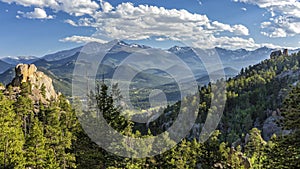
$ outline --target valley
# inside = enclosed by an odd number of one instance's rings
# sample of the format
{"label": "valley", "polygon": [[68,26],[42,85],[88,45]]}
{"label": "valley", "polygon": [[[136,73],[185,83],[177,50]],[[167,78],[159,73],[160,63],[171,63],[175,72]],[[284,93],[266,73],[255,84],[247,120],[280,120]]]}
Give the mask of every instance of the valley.
{"label": "valley", "polygon": [[[95,79],[99,81],[103,78],[109,81],[113,77],[115,70],[120,69],[125,72],[138,73],[134,78],[130,85],[131,87],[130,91],[131,95],[137,95],[140,97],[134,97],[134,103],[137,103],[137,107],[144,108],[149,107],[147,100],[151,90],[155,88],[162,90],[166,93],[169,103],[172,104],[181,99],[181,97],[178,93],[178,87],[173,79],[163,71],[159,70],[149,70],[140,72],[138,65],[132,65],[128,64],[124,65],[120,65],[125,58],[132,55],[141,50],[151,49],[151,47],[135,44],[131,44],[121,41],[113,41],[114,45],[103,59],[99,66],[96,76],[87,78]],[[72,94],[71,87],[73,70],[79,55],[85,55],[82,46],[72,49],[58,52],[46,55],[40,58],[34,57],[13,57],[0,59],[5,65],[1,66],[2,71],[3,71],[0,77],[0,81],[5,85],[9,83],[13,77],[14,71],[13,67],[20,63],[30,63],[34,64],[45,73],[53,79],[54,85],[56,90],[70,97]],[[214,61],[209,61],[212,65],[208,65],[212,71],[211,76],[220,75],[224,71],[226,79],[238,75],[240,69],[258,63],[263,60],[269,58],[270,53],[273,49],[264,47],[252,51],[248,51],[243,49],[235,50],[228,50],[220,48],[210,49],[210,51],[218,52],[217,53],[223,66],[214,65]],[[199,86],[207,85],[210,80],[205,67],[204,66],[200,56],[199,57],[191,47],[183,47],[175,46],[167,50],[156,49],[152,49],[157,52],[162,52],[161,56],[167,54],[164,52],[170,52],[173,56],[171,57],[177,57],[183,61],[193,73]],[[84,46],[85,50],[92,47],[101,48],[101,43],[92,42]],[[178,75],[178,71],[176,72],[180,65],[167,65],[170,67],[165,70],[175,71]],[[149,64],[155,63],[155,58],[149,60]],[[186,83],[190,83],[188,79],[185,79]],[[93,57],[97,57],[95,52]]]}

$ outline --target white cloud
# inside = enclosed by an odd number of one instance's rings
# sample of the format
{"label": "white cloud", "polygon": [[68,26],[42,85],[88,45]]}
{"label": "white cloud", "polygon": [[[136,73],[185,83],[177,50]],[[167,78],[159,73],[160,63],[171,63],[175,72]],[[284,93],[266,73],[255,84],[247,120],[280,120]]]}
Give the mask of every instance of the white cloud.
{"label": "white cloud", "polygon": [[[300,34],[300,2],[297,0],[233,0],[236,2],[241,2],[256,5],[261,8],[263,8],[270,12],[271,16],[270,21],[272,22],[263,22],[261,25],[262,29],[264,29],[262,32],[263,35],[271,37],[281,37],[294,36],[298,34]],[[265,24],[268,23],[268,25]]]}
{"label": "white cloud", "polygon": [[19,5],[26,6],[26,7],[31,6],[46,7],[57,6],[59,5],[57,1],[55,0],[0,0],[3,2],[10,3],[8,4],[15,3]]}
{"label": "white cloud", "polygon": [[226,31],[231,32],[237,35],[249,35],[249,31],[247,27],[244,26],[239,24],[240,25],[236,25],[230,26],[231,25],[221,23],[217,21],[215,21],[213,22],[212,23],[213,28],[212,26],[210,29],[215,29],[221,31]]}
{"label": "white cloud", "polygon": [[[193,14],[185,10],[170,9],[171,10],[160,7],[144,5],[135,6],[131,3],[123,3],[113,8],[109,8],[109,12],[105,11],[98,11],[93,17],[93,19],[83,18],[76,25],[85,26],[89,26],[96,27],[102,36],[103,34],[112,39],[118,39],[137,40],[148,39],[152,37],[166,37],[167,39],[185,42],[197,43],[203,48],[209,48],[214,46],[216,42],[212,41],[212,45],[208,45],[207,41],[217,40],[219,39],[214,37],[222,32],[228,32],[230,36],[245,36],[249,35],[249,30],[244,26],[239,24],[237,25],[232,25],[221,23],[217,21],[210,21],[206,15]],[[155,40],[163,40],[162,38],[158,38]]]}
{"label": "white cloud", "polygon": [[285,30],[281,28],[276,28],[278,29],[273,29],[272,31],[266,32],[262,31],[261,34],[272,38],[285,37],[287,36],[287,34]]}
{"label": "white cloud", "polygon": [[[243,48],[250,49],[255,49],[264,46],[272,46],[272,44],[258,44],[251,38],[244,38],[239,36],[249,36],[249,31],[247,27],[239,24],[235,25],[231,25],[215,21],[210,21],[206,15],[194,14],[185,10],[167,9],[160,7],[144,5],[135,6],[131,3],[123,3],[111,8],[96,12],[91,18],[86,17],[79,20],[75,25],[94,27],[99,31],[96,33],[102,36],[95,36],[100,39],[107,38],[115,39],[138,40],[148,39],[154,37],[159,37],[154,40],[158,41],[169,40],[180,41],[194,47],[207,48],[212,48],[216,46],[233,49]],[[82,38],[74,37],[63,40],[65,41],[82,41]],[[227,37],[225,36],[219,37],[221,32],[227,32]],[[101,8],[104,8],[101,0]]]}
{"label": "white cloud", "polygon": [[242,9],[240,10],[247,11],[247,8],[243,7],[244,8],[240,8]]}
{"label": "white cloud", "polygon": [[157,41],[165,41],[169,39],[160,37],[155,39]]}
{"label": "white cloud", "polygon": [[89,0],[0,0],[3,2],[10,3],[8,4],[15,3],[24,6],[29,7],[27,6],[32,6],[41,8],[45,8],[45,7],[53,9],[55,11],[63,11],[71,15],[80,16],[87,14],[91,15],[92,14],[100,7],[95,1]]}
{"label": "white cloud", "polygon": [[210,29],[222,30],[232,32],[233,29],[232,28],[230,25],[221,23],[217,21],[213,21],[211,24],[212,28]]}
{"label": "white cloud", "polygon": [[233,32],[237,35],[249,35],[249,31],[248,28],[243,25],[239,25],[241,24],[238,25],[234,25],[233,28]]}
{"label": "white cloud", "polygon": [[[91,41],[104,42],[108,39],[116,39],[139,40],[148,39],[154,37],[162,37],[155,39],[159,41],[164,39],[171,40],[180,41],[184,43],[193,44],[194,47],[211,48],[216,46],[234,49],[241,48],[253,49],[261,46],[260,44],[256,44],[253,39],[244,37],[249,35],[249,31],[247,27],[239,24],[233,25],[210,20],[206,15],[191,13],[186,10],[171,9],[167,9],[163,7],[144,5],[135,6],[131,3],[123,3],[114,7],[109,3],[102,0],[98,4],[93,0],[41,0],[37,1],[25,0],[0,0],[1,1],[9,3],[16,3],[25,6],[32,6],[41,9],[48,8],[53,10],[54,12],[63,11],[71,15],[80,16],[77,22],[69,19],[64,22],[74,26],[81,26],[94,27],[99,31],[95,34],[100,34],[99,38],[92,37],[76,36],[76,35],[59,40],[65,42],[89,42]],[[34,17],[33,13],[22,14],[28,16]],[[296,26],[290,28],[293,32],[297,26]],[[219,35],[227,35],[221,37]]]}
{"label": "white cloud", "polygon": [[97,38],[96,38],[84,36],[80,36],[74,35],[74,36],[63,38],[65,39],[60,39],[61,42],[70,42],[81,43],[96,42],[100,43],[104,43],[108,42]]}
{"label": "white cloud", "polygon": [[114,8],[110,3],[106,2],[105,2],[102,0],[100,0],[100,4],[103,11],[103,12],[107,13],[114,9]]}
{"label": "white cloud", "polygon": [[268,36],[273,37],[286,37],[287,35],[286,31],[285,30],[281,28],[278,28],[276,29]]}
{"label": "white cloud", "polygon": [[261,24],[261,28],[267,28],[273,24],[270,22],[262,22]]}
{"label": "white cloud", "polygon": [[[30,12],[26,12],[26,13],[19,11],[18,10],[18,14],[19,14],[26,18],[33,19],[53,19],[53,16],[51,15],[47,15],[46,11],[44,9],[38,8],[34,8],[34,11]],[[21,16],[17,15],[17,19],[18,18]]]}
{"label": "white cloud", "polygon": [[197,4],[202,5],[202,2],[199,0],[196,1],[199,3]]}
{"label": "white cloud", "polygon": [[100,7],[95,1],[89,0],[56,0],[61,2],[57,10],[63,11],[72,15],[79,16],[81,16],[86,14],[91,15]]}
{"label": "white cloud", "polygon": [[72,20],[68,19],[64,21],[64,22],[76,27],[77,26],[79,26]]}
{"label": "white cloud", "polygon": [[214,39],[216,46],[224,48],[232,48],[234,46],[235,49],[242,48],[251,49],[255,49],[261,47],[261,45],[256,44],[254,40],[255,39],[249,38],[250,39],[245,39],[237,37],[219,37]]}

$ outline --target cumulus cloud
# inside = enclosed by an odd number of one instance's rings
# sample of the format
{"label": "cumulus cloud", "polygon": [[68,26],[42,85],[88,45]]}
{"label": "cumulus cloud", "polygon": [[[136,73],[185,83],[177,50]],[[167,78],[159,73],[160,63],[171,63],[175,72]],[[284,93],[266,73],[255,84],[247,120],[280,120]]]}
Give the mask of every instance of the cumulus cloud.
{"label": "cumulus cloud", "polygon": [[14,3],[28,7],[29,6],[33,6],[46,7],[57,6],[59,5],[57,1],[55,0],[0,0],[3,2],[10,3],[8,4]]}
{"label": "cumulus cloud", "polygon": [[100,0],[100,4],[103,11],[103,12],[107,13],[114,9],[114,7],[109,3],[102,0]]}
{"label": "cumulus cloud", "polygon": [[[37,1],[23,0],[0,0],[7,3],[14,3],[25,6],[33,6],[40,9],[48,8],[53,10],[54,12],[63,11],[71,15],[78,16],[77,21],[68,19],[64,21],[73,26],[82,26],[93,27],[97,30],[96,34],[99,34],[98,38],[92,37],[76,36],[76,35],[59,40],[65,42],[89,42],[94,41],[102,43],[110,39],[143,40],[158,37],[156,41],[169,40],[180,41],[196,47],[207,48],[211,48],[216,46],[234,49],[241,48],[253,49],[262,46],[257,44],[250,38],[245,37],[249,35],[249,31],[246,26],[239,24],[233,25],[210,20],[206,15],[191,13],[187,10],[171,9],[167,9],[163,7],[144,5],[135,6],[129,2],[120,4],[114,7],[109,3],[103,0],[96,1],[92,0],[41,0]],[[24,15],[33,17],[33,13]],[[297,26],[296,26],[290,28],[293,32]],[[269,21],[273,23],[278,21]]]}
{"label": "cumulus cloud", "polygon": [[261,34],[266,35],[264,36],[275,37],[286,37],[287,35],[286,31],[285,30],[281,28],[276,28],[278,29],[273,29],[275,30],[271,31],[271,33],[267,32],[261,32]]}
{"label": "cumulus cloud", "polygon": [[[263,8],[270,12],[271,15],[270,22],[263,22],[261,25],[262,29],[263,29],[262,33],[263,35],[275,38],[276,37],[281,37],[294,36],[298,34],[300,34],[300,2],[297,0],[233,0],[236,2],[241,2],[256,5],[261,8]],[[265,24],[268,23],[268,25]]]}
{"label": "cumulus cloud", "polygon": [[217,21],[213,21],[215,22],[212,22],[210,29],[213,29],[221,31],[226,31],[231,32],[237,35],[249,35],[249,31],[247,27],[244,26],[239,24],[240,25],[236,25],[230,26],[231,25],[221,23]]}
{"label": "cumulus cloud", "polygon": [[[132,3],[123,3],[111,8],[96,12],[91,18],[82,18],[75,24],[82,26],[91,26],[97,28],[101,35],[105,35],[112,39],[116,39],[139,40],[148,39],[152,37],[167,37],[165,38],[157,38],[158,41],[166,38],[171,40],[196,43],[203,47],[213,47],[214,42],[210,45],[208,45],[207,41],[219,39],[213,37],[221,32],[226,32],[231,36],[245,36],[249,35],[249,31],[247,27],[239,24],[235,25],[224,24],[217,21],[210,21],[206,15],[194,14],[185,10],[167,9],[160,7],[145,5],[134,6]],[[102,6],[103,9],[103,1]]]}
{"label": "cumulus cloud", "polygon": [[[31,19],[53,19],[53,16],[51,15],[47,15],[46,11],[44,9],[38,8],[34,8],[34,11],[30,12],[26,12],[26,13],[20,11],[16,12],[23,17]],[[20,16],[17,16],[17,18],[20,18]]]}
{"label": "cumulus cloud", "polygon": [[73,35],[75,36],[67,37],[59,40],[62,42],[70,42],[81,43],[96,42],[100,43],[104,43],[108,42],[101,39],[90,37],[85,36],[81,36]]}
{"label": "cumulus cloud", "polygon": [[45,8],[45,7],[53,9],[55,11],[63,11],[71,15],[80,16],[87,14],[91,15],[92,14],[100,7],[95,1],[89,0],[0,0],[3,2],[10,3],[8,4],[15,3],[24,6],[29,7],[27,6],[32,6],[41,8]]}
{"label": "cumulus cloud", "polygon": [[249,31],[248,28],[243,25],[237,24],[239,25],[235,25],[234,24],[233,29],[232,31],[236,34],[239,35],[249,35]]}
{"label": "cumulus cloud", "polygon": [[241,2],[256,5],[260,7],[260,8],[264,8],[270,11],[270,12],[272,11],[276,13],[277,12],[284,14],[293,15],[299,17],[300,17],[300,10],[299,12],[300,6],[299,7],[300,2],[297,0],[233,0],[236,2]]}
{"label": "cumulus cloud", "polygon": [[[185,10],[167,9],[160,7],[145,5],[134,6],[132,3],[123,3],[113,7],[107,4],[105,8],[105,3],[101,0],[101,10],[96,12],[95,14],[90,17],[81,18],[78,22],[71,21],[67,21],[70,25],[95,27],[99,32],[95,33],[101,36],[95,36],[100,39],[107,38],[115,39],[138,40],[148,39],[154,37],[156,41],[172,40],[183,42],[194,47],[205,48],[212,48],[216,46],[233,49],[243,48],[250,49],[255,49],[264,46],[271,46],[271,44],[256,44],[252,38],[244,38],[249,35],[249,31],[247,27],[241,24],[231,25],[215,21],[211,21],[206,15],[194,14]],[[64,41],[82,41],[82,38],[78,38],[77,36],[72,36],[74,37],[65,39]],[[221,32],[226,34],[229,36],[219,36]]]}

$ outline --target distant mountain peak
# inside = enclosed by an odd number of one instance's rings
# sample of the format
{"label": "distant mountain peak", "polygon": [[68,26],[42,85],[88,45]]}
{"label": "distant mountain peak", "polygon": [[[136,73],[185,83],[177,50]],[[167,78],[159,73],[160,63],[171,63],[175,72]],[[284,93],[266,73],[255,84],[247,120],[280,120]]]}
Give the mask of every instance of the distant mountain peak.
{"label": "distant mountain peak", "polygon": [[36,59],[38,58],[34,56],[7,56],[7,58],[9,58],[17,60],[23,60],[21,59],[25,60]]}
{"label": "distant mountain peak", "polygon": [[7,63],[12,65],[16,65],[20,63],[25,63],[29,64],[34,62],[35,61],[39,59],[38,57],[32,56],[8,56],[0,59],[1,60]]}
{"label": "distant mountain peak", "polygon": [[[50,54],[46,55],[42,58],[48,61],[54,61],[64,59],[69,57],[72,56],[78,52],[80,52],[82,48],[82,46],[78,47],[72,49],[60,51],[52,54]],[[98,43],[96,42],[91,42],[88,44],[94,43]]]}
{"label": "distant mountain peak", "polygon": [[129,44],[121,40],[116,39],[108,43],[115,43],[116,45],[125,46],[129,46]]}
{"label": "distant mountain peak", "polygon": [[118,44],[118,45],[123,46],[125,46],[133,48],[141,48],[145,49],[148,48],[152,48],[150,47],[145,45],[141,45],[136,43],[127,43],[123,41],[119,41]]}
{"label": "distant mountain peak", "polygon": [[134,43],[128,43],[124,41],[120,40],[114,40],[108,43],[112,43],[117,44],[114,46],[125,47],[136,48],[140,48],[144,49],[151,48],[151,47],[144,45],[142,45]]}
{"label": "distant mountain peak", "polygon": [[150,47],[145,45],[141,45],[134,43],[133,43],[129,45],[131,46],[129,47],[134,48],[138,48],[147,49],[152,47]]}
{"label": "distant mountain peak", "polygon": [[240,52],[247,52],[247,50],[243,48],[239,48],[241,49],[238,49],[235,51]]}
{"label": "distant mountain peak", "polygon": [[186,47],[181,47],[176,45],[167,50],[170,52],[178,53],[179,52],[186,52],[192,49],[189,47],[184,46]]}

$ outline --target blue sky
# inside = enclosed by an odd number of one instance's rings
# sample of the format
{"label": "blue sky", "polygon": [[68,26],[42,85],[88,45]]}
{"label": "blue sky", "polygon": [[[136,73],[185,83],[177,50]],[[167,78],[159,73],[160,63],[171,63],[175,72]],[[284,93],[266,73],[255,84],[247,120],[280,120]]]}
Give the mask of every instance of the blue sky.
{"label": "blue sky", "polygon": [[265,46],[276,48],[281,47],[287,47],[296,48],[300,47],[300,2],[296,0],[130,0],[126,1],[116,0],[99,1],[89,0],[0,0],[0,50],[0,57],[25,55],[42,56],[49,53],[78,46],[91,41],[105,42],[114,39],[120,39],[162,48],[167,48],[175,44],[189,45],[204,48],[220,47],[232,49],[245,48],[251,50]]}

